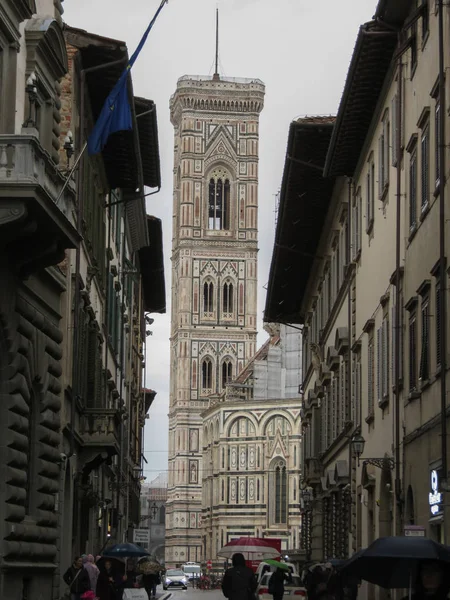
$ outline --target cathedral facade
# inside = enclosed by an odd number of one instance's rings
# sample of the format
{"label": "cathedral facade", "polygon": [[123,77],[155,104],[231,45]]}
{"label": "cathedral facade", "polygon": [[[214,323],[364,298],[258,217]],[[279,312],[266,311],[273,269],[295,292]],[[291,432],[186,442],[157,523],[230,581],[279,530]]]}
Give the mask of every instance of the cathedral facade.
{"label": "cathedral facade", "polygon": [[220,78],[217,74],[212,77],[186,76],[180,79],[171,101],[171,119],[175,130],[172,277],[171,363],[169,427],[169,476],[166,521],[166,564],[171,567],[189,561],[206,560],[202,528],[202,483],[204,468],[202,454],[204,443],[202,413],[209,407],[211,400],[223,394],[226,386],[244,367],[256,351],[257,303],[258,147],[259,135],[259,115],[263,107],[265,87],[259,79]]}

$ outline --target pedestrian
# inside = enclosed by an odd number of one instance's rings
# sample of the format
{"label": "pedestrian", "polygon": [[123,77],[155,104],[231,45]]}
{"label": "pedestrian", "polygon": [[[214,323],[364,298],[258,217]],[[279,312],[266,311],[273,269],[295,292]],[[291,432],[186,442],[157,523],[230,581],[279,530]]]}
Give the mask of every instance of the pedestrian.
{"label": "pedestrian", "polygon": [[75,557],[72,565],[68,568],[63,577],[64,581],[69,587],[71,598],[71,600],[81,600],[81,596],[90,589],[90,582],[88,573],[83,567],[82,557]]}
{"label": "pedestrian", "polygon": [[96,592],[97,597],[101,600],[116,600],[117,596],[117,587],[120,576],[113,570],[112,561],[106,560],[100,571],[97,581]]}
{"label": "pedestrian", "polygon": [[252,569],[246,566],[245,559],[242,553],[235,553],[232,558],[232,567],[225,572],[221,585],[224,596],[230,600],[254,600],[257,584],[255,575]]}
{"label": "pedestrian", "polygon": [[[450,582],[442,563],[430,560],[422,562],[419,567],[418,574],[412,597],[413,600],[445,600],[449,598]],[[409,600],[409,596],[407,596],[402,600]]]}
{"label": "pedestrian", "polygon": [[97,582],[99,574],[99,570],[95,563],[94,555],[90,554],[85,557],[84,562],[84,567],[87,572],[89,576],[90,584],[90,589],[95,592],[96,590]]}
{"label": "pedestrian", "polygon": [[282,600],[284,593],[284,584],[285,574],[284,570],[278,567],[274,573],[271,576],[269,580],[269,587],[268,585],[269,592],[273,597],[274,600]]}
{"label": "pedestrian", "polygon": [[156,598],[156,592],[157,584],[158,586],[161,582],[159,573],[149,573],[142,576],[142,581],[144,588],[145,588],[149,598]]}

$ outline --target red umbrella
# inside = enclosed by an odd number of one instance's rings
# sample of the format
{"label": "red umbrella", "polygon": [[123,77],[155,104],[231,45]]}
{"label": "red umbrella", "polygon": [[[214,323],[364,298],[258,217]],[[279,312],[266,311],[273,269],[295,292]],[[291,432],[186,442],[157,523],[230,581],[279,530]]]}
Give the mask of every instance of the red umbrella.
{"label": "red umbrella", "polygon": [[230,558],[236,553],[242,553],[246,560],[263,560],[267,558],[275,558],[280,556],[280,552],[267,541],[259,538],[246,537],[242,537],[230,541],[222,548],[217,552],[218,556]]}

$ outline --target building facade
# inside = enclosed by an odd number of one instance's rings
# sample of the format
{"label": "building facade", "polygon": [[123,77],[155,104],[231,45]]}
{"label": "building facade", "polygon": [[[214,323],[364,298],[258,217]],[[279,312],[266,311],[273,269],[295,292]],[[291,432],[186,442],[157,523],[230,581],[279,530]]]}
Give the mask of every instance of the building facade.
{"label": "building facade", "polygon": [[67,59],[61,21],[62,5],[59,1],[9,0],[0,3],[0,387],[0,462],[2,466],[2,483],[0,495],[0,587],[5,598],[43,597],[52,598],[57,579],[59,531],[58,496],[60,477],[60,426],[62,357],[61,296],[66,288],[66,280],[57,265],[63,260],[66,249],[78,247],[80,239],[70,209],[74,200],[74,187],[63,189],[65,178],[59,163],[60,82],[67,70]]}
{"label": "building facade", "polygon": [[141,527],[147,527],[149,531],[149,550],[154,557],[164,565],[165,559],[165,527],[166,513],[167,491],[167,473],[162,473],[147,485],[142,486],[141,493]]}
{"label": "building facade", "polygon": [[[77,203],[72,207],[84,239],[76,251],[67,252],[63,266],[67,289],[62,299],[64,342],[63,394],[61,455],[60,512],[64,525],[60,542],[61,575],[70,564],[74,555],[84,553],[98,554],[109,543],[132,539],[132,530],[139,524],[140,490],[142,475],[142,433],[146,414],[155,395],[152,391],[143,389],[143,371],[145,364],[146,314],[164,311],[164,288],[155,274],[162,266],[161,221],[146,215],[143,186],[158,187],[160,183],[156,122],[154,113],[152,118],[134,119],[132,132],[119,132],[110,137],[104,150],[96,156],[82,155],[76,174]],[[64,32],[68,56],[68,72],[61,85],[61,137],[66,145],[72,143],[74,157],[78,157],[107,95],[123,70],[128,55],[125,43],[66,26]],[[133,97],[130,78],[129,97],[135,115],[154,112],[152,101]],[[67,171],[71,168],[70,153],[66,154]]]}
{"label": "building facade", "polygon": [[[304,469],[301,496],[303,514],[302,541],[308,556],[319,561],[333,557],[343,558],[381,536],[404,533],[410,525],[422,527],[428,536],[440,541],[446,540],[446,449],[441,442],[448,402],[440,403],[447,386],[447,352],[448,322],[444,321],[449,297],[442,290],[442,265],[448,251],[447,209],[441,199],[447,190],[444,174],[448,151],[444,140],[448,132],[448,116],[443,117],[440,108],[447,87],[438,64],[439,48],[448,49],[448,30],[441,39],[437,21],[441,10],[444,24],[449,24],[448,8],[436,2],[382,2],[378,5],[374,19],[361,26],[337,118],[302,118],[291,125],[278,226],[266,310],[266,319],[304,325],[303,429]],[[306,256],[300,262],[285,250],[291,245]],[[288,170],[290,156],[303,162]],[[325,167],[314,170],[307,163]]]}
{"label": "building facade", "polygon": [[252,357],[256,349],[258,179],[258,157],[259,115],[263,107],[264,86],[260,80],[220,78],[217,74],[213,77],[184,76],[178,81],[177,90],[171,100],[171,119],[175,129],[172,279],[171,375],[169,426],[169,480],[166,525],[166,562],[169,566],[203,559],[202,526],[202,413],[212,396],[220,393]]}
{"label": "building facade", "polygon": [[301,336],[299,331],[286,326],[268,325],[269,339],[235,379],[226,386],[226,390],[220,398],[211,401],[209,408],[203,414],[203,453],[202,492],[203,556],[221,569],[224,561],[216,553],[232,539],[242,536],[280,539],[282,554],[298,555],[300,543],[300,503],[299,498],[301,467],[301,436],[299,394],[301,378]]}

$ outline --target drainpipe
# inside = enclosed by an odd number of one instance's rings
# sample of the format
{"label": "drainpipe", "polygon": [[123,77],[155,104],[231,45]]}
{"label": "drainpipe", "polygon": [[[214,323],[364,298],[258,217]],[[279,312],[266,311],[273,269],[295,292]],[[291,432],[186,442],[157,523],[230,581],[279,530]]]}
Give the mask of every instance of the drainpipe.
{"label": "drainpipe", "polygon": [[446,225],[445,214],[445,179],[446,175],[445,152],[446,147],[445,136],[445,117],[446,113],[445,94],[445,70],[444,47],[444,7],[443,0],[439,0],[438,13],[439,63],[439,87],[440,123],[439,172],[440,176],[439,195],[439,210],[440,218],[439,222],[440,254],[440,306],[441,312],[440,327],[441,349],[441,375],[440,379],[441,387],[441,456],[443,477],[442,482],[442,490],[444,494],[443,509],[443,528],[444,536],[443,543],[447,544],[446,519],[446,496],[445,492],[449,490],[448,481],[447,448],[446,382],[447,370],[447,331],[446,308],[447,287],[446,278],[445,229]]}
{"label": "drainpipe", "polygon": [[396,244],[395,303],[395,329],[394,333],[396,353],[394,358],[395,372],[394,417],[395,478],[395,496],[396,500],[395,523],[396,535],[401,535],[402,516],[402,466],[400,456],[401,447],[400,426],[400,404],[401,400],[400,389],[400,353],[402,313],[401,298],[401,275],[400,271],[401,263],[401,177],[402,155],[402,141],[401,137],[402,127],[402,102],[403,88],[402,83],[403,73],[402,54],[398,59],[398,78],[397,93],[398,97],[397,108],[397,130],[396,134],[397,156],[396,183]]}

